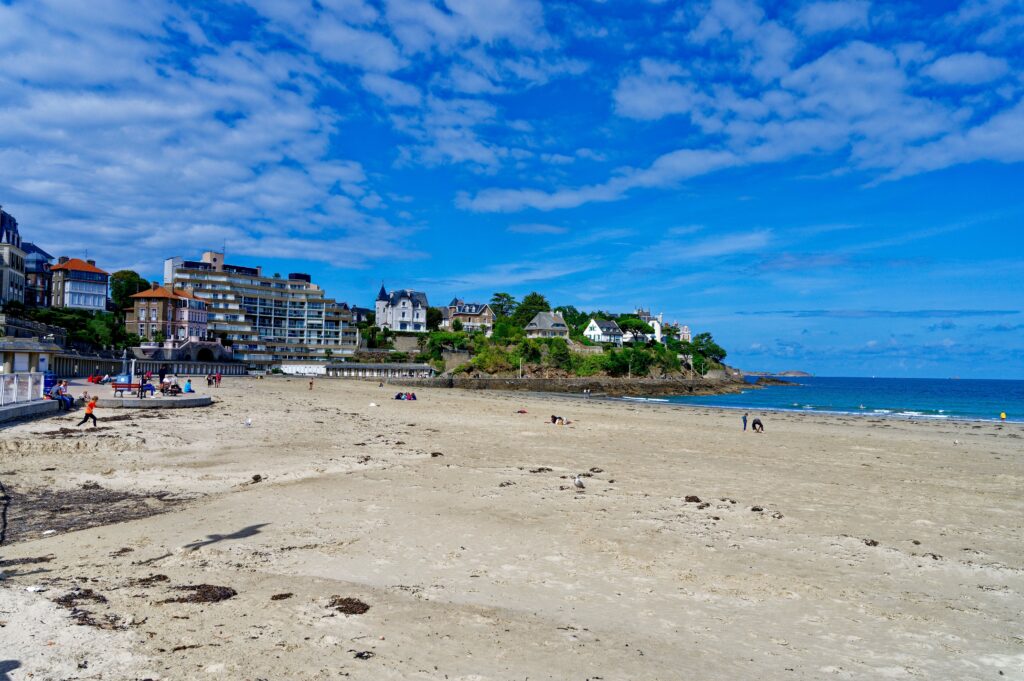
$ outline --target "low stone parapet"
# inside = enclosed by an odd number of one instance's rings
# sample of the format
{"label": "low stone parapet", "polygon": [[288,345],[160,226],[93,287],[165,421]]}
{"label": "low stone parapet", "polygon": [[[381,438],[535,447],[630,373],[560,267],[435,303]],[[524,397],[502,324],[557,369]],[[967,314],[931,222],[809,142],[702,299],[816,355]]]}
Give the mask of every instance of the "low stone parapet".
{"label": "low stone parapet", "polygon": [[97,408],[116,409],[122,408],[131,409],[171,409],[205,407],[213,403],[212,397],[207,395],[200,396],[154,397],[147,398],[129,397],[118,398],[114,397],[99,398]]}

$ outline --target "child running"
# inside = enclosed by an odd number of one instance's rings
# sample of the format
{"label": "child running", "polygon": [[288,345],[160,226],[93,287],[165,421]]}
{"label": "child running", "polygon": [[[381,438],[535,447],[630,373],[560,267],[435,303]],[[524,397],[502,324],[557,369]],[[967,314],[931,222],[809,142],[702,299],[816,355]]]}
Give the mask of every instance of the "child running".
{"label": "child running", "polygon": [[97,425],[97,420],[93,412],[96,407],[98,398],[97,396],[93,396],[89,402],[85,405],[85,414],[82,420],[76,425],[79,427],[86,423],[91,417],[94,429]]}

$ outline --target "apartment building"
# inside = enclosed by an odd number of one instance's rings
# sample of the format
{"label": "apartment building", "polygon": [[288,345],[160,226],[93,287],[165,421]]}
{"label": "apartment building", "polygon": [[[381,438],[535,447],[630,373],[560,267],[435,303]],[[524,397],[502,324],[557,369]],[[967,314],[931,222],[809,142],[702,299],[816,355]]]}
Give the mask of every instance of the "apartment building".
{"label": "apartment building", "polygon": [[32,242],[22,242],[22,248],[25,253],[25,305],[31,307],[47,307],[51,306],[52,282],[51,268],[54,257]]}
{"label": "apartment building", "polygon": [[109,274],[96,266],[95,261],[61,256],[56,265],[51,266],[52,286],[52,295],[51,306],[61,308],[72,308],[104,312],[107,306]]}
{"label": "apartment building", "polygon": [[13,216],[0,208],[0,305],[9,302],[25,303],[25,253],[22,249],[22,242],[18,227],[18,222]]}
{"label": "apartment building", "polygon": [[208,251],[198,260],[166,259],[164,269],[164,285],[189,290],[206,304],[208,334],[232,346],[235,358],[246,363],[250,369],[265,370],[284,362],[326,361],[354,353],[359,343],[358,332],[351,322],[351,312],[345,306],[326,296],[323,290],[312,282],[309,274],[293,273],[285,277],[279,275],[265,276],[260,267],[248,267],[224,263],[224,253]]}

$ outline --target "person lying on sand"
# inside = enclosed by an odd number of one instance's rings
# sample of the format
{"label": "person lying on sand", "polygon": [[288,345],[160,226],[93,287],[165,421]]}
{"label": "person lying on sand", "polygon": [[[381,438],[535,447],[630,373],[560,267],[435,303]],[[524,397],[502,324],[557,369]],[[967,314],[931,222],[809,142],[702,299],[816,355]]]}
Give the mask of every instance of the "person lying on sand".
{"label": "person lying on sand", "polygon": [[528,413],[526,409],[521,408],[513,413],[517,414],[526,414]]}
{"label": "person lying on sand", "polygon": [[565,418],[560,416],[552,415],[551,418],[551,423],[557,425],[568,425],[572,422]]}

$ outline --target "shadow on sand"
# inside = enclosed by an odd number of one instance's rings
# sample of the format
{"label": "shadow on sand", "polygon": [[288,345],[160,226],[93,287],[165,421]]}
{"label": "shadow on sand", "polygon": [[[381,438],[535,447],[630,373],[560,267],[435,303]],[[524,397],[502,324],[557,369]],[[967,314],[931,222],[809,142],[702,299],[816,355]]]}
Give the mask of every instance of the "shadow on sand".
{"label": "shadow on sand", "polygon": [[248,526],[230,534],[211,534],[204,540],[185,545],[183,548],[193,551],[205,546],[227,540],[248,538],[260,533],[260,528],[267,526],[270,523],[262,523]]}

